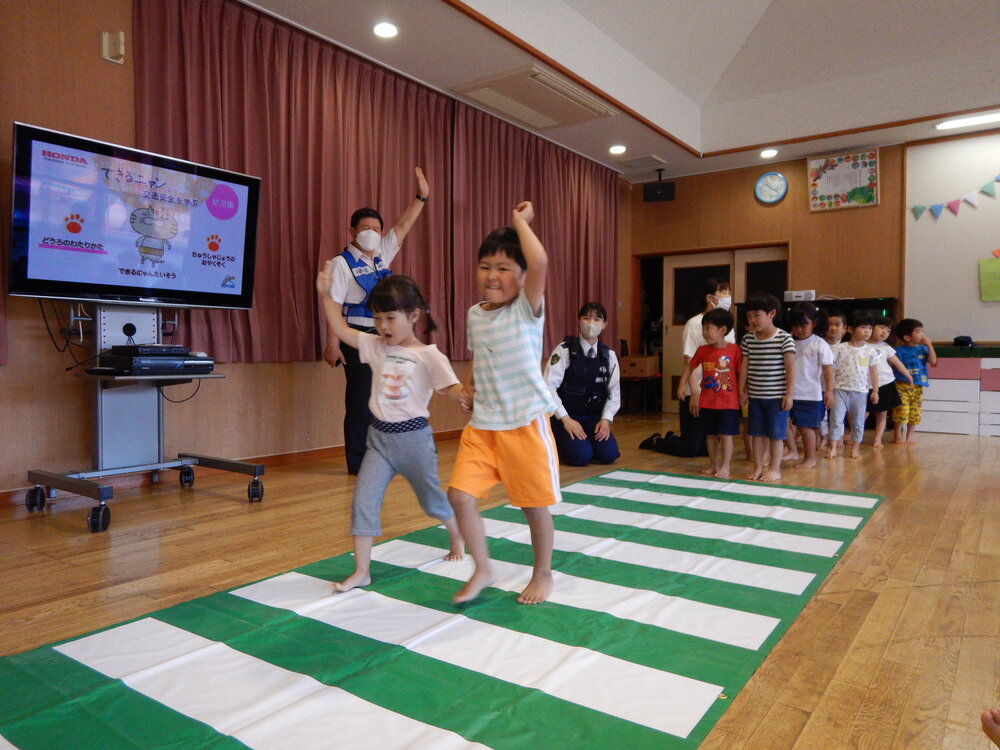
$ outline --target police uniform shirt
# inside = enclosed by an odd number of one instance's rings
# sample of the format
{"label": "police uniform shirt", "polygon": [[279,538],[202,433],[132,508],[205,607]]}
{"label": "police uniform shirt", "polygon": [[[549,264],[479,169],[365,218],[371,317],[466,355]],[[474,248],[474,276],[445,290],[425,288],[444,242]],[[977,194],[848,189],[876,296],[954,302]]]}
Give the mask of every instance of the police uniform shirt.
{"label": "police uniform shirt", "polygon": [[[569,350],[563,340],[553,351],[547,362],[544,376],[557,407],[555,414],[556,418],[561,419],[568,414],[558,395],[557,390],[562,384],[569,359]],[[609,362],[608,397],[602,410],[601,418],[611,423],[620,406],[621,399],[620,392],[620,372],[615,351],[609,348],[608,353]],[[584,357],[599,356],[597,342],[592,346],[581,337],[580,344]]]}
{"label": "police uniform shirt", "polygon": [[[333,278],[330,291],[331,296],[337,305],[364,303],[367,295],[363,288],[357,283],[351,270],[344,258],[338,253],[333,260],[332,270]],[[374,254],[380,258],[387,269],[400,249],[394,229],[390,229],[382,238],[381,242]],[[357,259],[374,268],[373,260],[352,244],[345,248]],[[373,326],[374,320],[370,317],[363,319],[352,316],[347,319],[348,324]]]}

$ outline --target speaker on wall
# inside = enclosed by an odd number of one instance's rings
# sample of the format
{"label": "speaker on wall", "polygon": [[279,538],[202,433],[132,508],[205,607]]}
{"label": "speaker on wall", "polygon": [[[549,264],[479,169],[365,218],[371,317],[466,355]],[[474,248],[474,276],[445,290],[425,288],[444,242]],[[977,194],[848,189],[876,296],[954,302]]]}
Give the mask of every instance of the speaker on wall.
{"label": "speaker on wall", "polygon": [[643,202],[673,201],[675,198],[675,182],[671,181],[657,181],[643,184]]}

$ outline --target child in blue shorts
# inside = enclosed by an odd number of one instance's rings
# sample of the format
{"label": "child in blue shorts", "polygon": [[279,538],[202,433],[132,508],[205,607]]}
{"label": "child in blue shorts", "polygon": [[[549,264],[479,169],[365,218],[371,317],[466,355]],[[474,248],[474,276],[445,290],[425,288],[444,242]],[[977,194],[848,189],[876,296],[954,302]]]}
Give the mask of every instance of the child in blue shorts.
{"label": "child in blue shorts", "polygon": [[741,343],[743,359],[740,370],[740,402],[749,404],[748,432],[753,442],[754,469],[746,478],[774,483],[782,478],[780,465],[793,393],[795,376],[794,363],[795,344],[790,334],[777,328],[773,322],[781,304],[772,294],[755,293],[749,296],[744,306],[747,318],[748,330]]}
{"label": "child in blue shorts", "polygon": [[728,311],[717,308],[705,313],[702,319],[702,332],[707,344],[699,346],[686,365],[679,382],[678,398],[682,400],[692,371],[700,366],[702,375],[699,385],[699,398],[691,400],[690,408],[693,416],[699,420],[699,429],[706,437],[710,463],[701,473],[719,478],[729,478],[734,443],[733,436],[739,434],[739,397],[737,383],[742,356],[740,348],[726,339],[733,326],[733,317]]}
{"label": "child in blue shorts", "polygon": [[795,375],[791,420],[802,436],[804,459],[794,467],[800,471],[816,467],[817,438],[826,410],[833,405],[833,357],[830,345],[813,331],[820,321],[821,313],[811,302],[802,302],[793,307],[788,318],[795,347]]}

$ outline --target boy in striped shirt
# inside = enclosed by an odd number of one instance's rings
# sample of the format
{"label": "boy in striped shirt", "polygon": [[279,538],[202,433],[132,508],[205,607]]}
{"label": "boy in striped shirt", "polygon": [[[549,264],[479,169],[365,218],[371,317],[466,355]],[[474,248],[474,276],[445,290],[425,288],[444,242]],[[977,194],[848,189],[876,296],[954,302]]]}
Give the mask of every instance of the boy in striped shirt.
{"label": "boy in striped shirt", "polygon": [[748,298],[744,306],[747,318],[748,330],[741,343],[743,358],[740,369],[740,403],[749,404],[748,435],[752,437],[754,468],[748,479],[776,483],[781,477],[781,461],[789,414],[793,402],[795,345],[792,336],[774,325],[774,319],[780,307],[778,300],[771,294],[754,293]]}
{"label": "boy in striped shirt", "polygon": [[545,601],[552,589],[551,564],[554,530],[548,506],[560,501],[558,456],[548,417],[556,408],[541,369],[547,253],[530,226],[534,210],[528,201],[513,209],[512,226],[499,228],[486,237],[479,250],[477,284],[483,301],[470,308],[468,315],[468,346],[473,352],[473,383],[464,407],[472,407],[472,418],[463,431],[448,493],[463,537],[477,567],[470,579],[452,599],[456,604],[473,599],[494,580],[482,519],[477,508],[477,498],[484,498],[495,484],[503,482],[511,504],[522,509],[530,530],[534,559],[532,578],[516,601],[530,605]]}

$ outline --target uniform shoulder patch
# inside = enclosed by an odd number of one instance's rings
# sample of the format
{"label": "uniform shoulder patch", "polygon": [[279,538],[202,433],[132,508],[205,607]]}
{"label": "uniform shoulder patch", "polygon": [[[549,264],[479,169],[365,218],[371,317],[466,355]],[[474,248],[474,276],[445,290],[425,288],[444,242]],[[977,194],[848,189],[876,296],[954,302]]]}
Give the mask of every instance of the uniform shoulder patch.
{"label": "uniform shoulder patch", "polygon": [[550,365],[554,365],[560,361],[560,357],[558,353],[553,353],[550,360]]}

